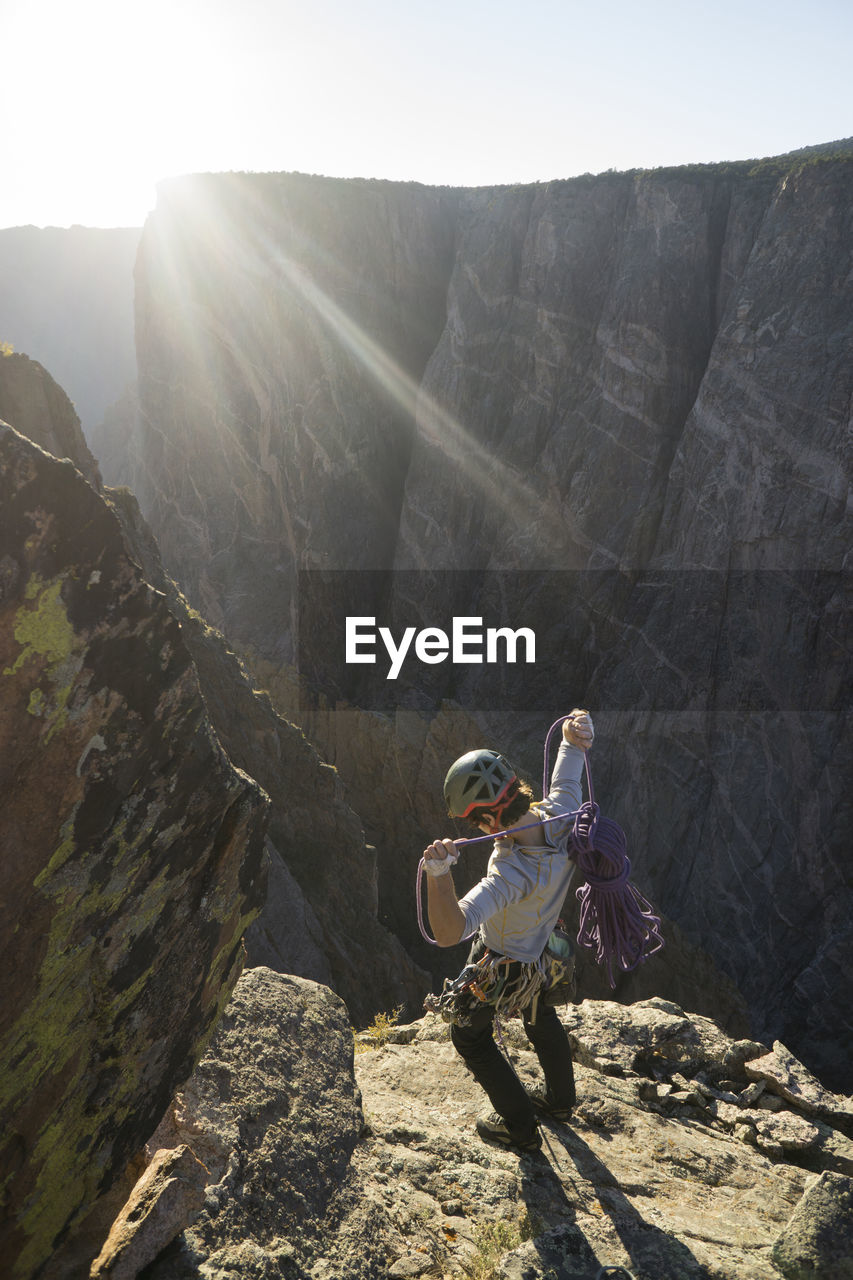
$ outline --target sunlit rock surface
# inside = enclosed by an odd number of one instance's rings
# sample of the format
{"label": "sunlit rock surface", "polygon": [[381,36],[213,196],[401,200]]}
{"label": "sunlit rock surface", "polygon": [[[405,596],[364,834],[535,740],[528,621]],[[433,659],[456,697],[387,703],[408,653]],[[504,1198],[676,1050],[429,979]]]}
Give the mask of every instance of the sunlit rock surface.
{"label": "sunlit rock surface", "polygon": [[136,335],[141,364],[139,439],[127,443],[137,467],[128,480],[156,534],[166,566],[204,616],[237,643],[254,643],[282,658],[292,656],[297,569],[308,567],[375,568],[392,564],[413,432],[413,414],[421,376],[445,322],[445,292],[454,250],[454,191],[409,185],[273,176],[256,181],[214,176],[163,184],[160,212],[146,224],[136,271]]}
{"label": "sunlit rock surface", "polygon": [[[280,668],[295,655],[300,571],[422,568],[416,589],[395,588],[391,601],[426,626],[451,602],[456,613],[505,607],[537,626],[544,662],[521,691],[483,671],[433,668],[408,690],[423,724],[391,740],[381,778],[365,785],[365,761],[331,724],[324,743],[378,852],[380,913],[397,925],[423,839],[443,832],[399,828],[439,761],[410,745],[427,737],[442,698],[450,696],[478,721],[480,740],[502,747],[536,780],[543,731],[553,716],[581,702],[596,714],[595,781],[607,813],[626,827],[635,877],[657,905],[742,988],[757,1035],[786,1043],[835,1087],[849,1087],[852,1028],[846,981],[853,959],[849,876],[850,664],[842,637],[849,625],[846,441],[852,392],[849,227],[853,165],[847,158],[801,157],[468,191],[287,175],[225,175],[166,183],[144,233],[136,280],[141,412],[126,453],[136,461],[132,484],[161,544],[166,565],[193,603],[239,647]],[[493,571],[481,590],[468,578],[452,593],[441,570]],[[363,612],[373,614],[380,588],[365,578]]]}
{"label": "sunlit rock surface", "polygon": [[[516,1280],[591,1280],[603,1266],[625,1266],[637,1280],[767,1280],[848,1276],[853,1257],[846,1220],[853,1169],[851,1100],[839,1098],[831,1123],[807,1118],[786,1100],[772,1077],[756,1093],[748,1063],[767,1046],[728,1038],[713,1023],[658,999],[632,1005],[587,1001],[562,1012],[577,1059],[578,1103],[571,1124],[542,1123],[542,1154],[525,1156],[483,1143],[473,1129],[487,1102],[448,1041],[448,1028],[433,1015],[405,1028],[378,1026],[356,1036],[356,1057],[344,1007],[326,988],[258,968],[244,974],[202,1062],[165,1117],[150,1146],[161,1165],[168,1151],[190,1148],[210,1171],[203,1207],[187,1214],[186,1228],[144,1274],[152,1280],[200,1280],[234,1274],[262,1279],[292,1275],[327,1280],[476,1275]],[[503,1028],[512,1059],[524,1084],[540,1084],[538,1065],[516,1020]]]}
{"label": "sunlit rock surface", "polygon": [[6,1275],[29,1280],[49,1258],[61,1276],[64,1250],[79,1219],[118,1178],[151,1133],[175,1088],[190,1072],[243,966],[242,937],[264,900],[263,843],[267,801],[259,786],[231,765],[210,727],[192,661],[175,619],[129,555],[116,514],[69,461],[61,462],[3,423],[0,436],[0,848],[3,890],[0,906],[0,947],[7,979],[0,1002],[0,1158],[4,1211],[0,1235]]}
{"label": "sunlit rock surface", "polygon": [[77,414],[64,391],[41,364],[20,353],[14,352],[3,357],[0,366],[0,418],[48,452],[61,459],[68,458],[96,488],[100,486],[100,475],[97,464],[86,443]]}

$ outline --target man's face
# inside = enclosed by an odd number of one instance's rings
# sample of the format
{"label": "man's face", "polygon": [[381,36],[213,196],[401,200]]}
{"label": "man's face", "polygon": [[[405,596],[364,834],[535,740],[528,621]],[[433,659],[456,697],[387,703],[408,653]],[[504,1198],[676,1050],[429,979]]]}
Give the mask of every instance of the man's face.
{"label": "man's face", "polygon": [[470,820],[479,830],[487,833],[491,833],[499,829],[499,823],[497,815],[493,811],[486,809],[482,809],[472,814]]}

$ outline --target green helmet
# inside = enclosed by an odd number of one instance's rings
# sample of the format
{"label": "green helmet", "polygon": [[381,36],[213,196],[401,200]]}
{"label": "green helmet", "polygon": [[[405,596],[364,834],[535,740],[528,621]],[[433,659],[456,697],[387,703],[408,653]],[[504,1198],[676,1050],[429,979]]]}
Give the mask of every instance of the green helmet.
{"label": "green helmet", "polygon": [[502,808],[514,792],[513,784],[518,784],[517,775],[505,757],[494,751],[486,749],[479,749],[468,753],[456,760],[447,773],[444,784],[444,795],[450,816],[468,818],[477,808]]}

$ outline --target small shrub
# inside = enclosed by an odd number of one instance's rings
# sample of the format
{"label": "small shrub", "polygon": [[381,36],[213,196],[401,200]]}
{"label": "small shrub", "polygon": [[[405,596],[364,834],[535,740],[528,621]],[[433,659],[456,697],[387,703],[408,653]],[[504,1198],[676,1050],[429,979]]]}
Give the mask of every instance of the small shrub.
{"label": "small shrub", "polygon": [[0,342],[0,357],[6,357],[10,356],[14,353],[14,349],[13,345],[7,342]]}
{"label": "small shrub", "polygon": [[373,1021],[365,1030],[358,1032],[353,1029],[356,1053],[365,1052],[382,1047],[388,1042],[391,1032],[398,1021],[403,1009],[402,1005],[396,1008],[390,1013],[380,1013],[376,1015]]}
{"label": "small shrub", "polygon": [[522,1243],[537,1234],[537,1227],[529,1213],[525,1212],[517,1221],[497,1221],[484,1223],[479,1228],[477,1234],[477,1251],[473,1261],[472,1280],[492,1280],[498,1263],[506,1254],[517,1248]]}

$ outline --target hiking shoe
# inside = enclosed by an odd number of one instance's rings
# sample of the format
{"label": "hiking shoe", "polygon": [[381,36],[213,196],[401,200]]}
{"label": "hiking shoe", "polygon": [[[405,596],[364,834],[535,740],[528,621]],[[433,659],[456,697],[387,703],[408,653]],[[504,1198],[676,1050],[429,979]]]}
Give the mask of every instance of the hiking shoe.
{"label": "hiking shoe", "polygon": [[541,1137],[536,1127],[524,1134],[515,1134],[511,1132],[503,1118],[496,1111],[481,1117],[476,1121],[476,1129],[483,1140],[494,1142],[507,1147],[514,1147],[526,1152],[535,1152],[540,1150],[542,1143]]}
{"label": "hiking shoe", "polygon": [[573,1111],[572,1107],[565,1107],[557,1105],[549,1096],[545,1090],[539,1089],[528,1089],[527,1094],[535,1108],[559,1123],[566,1123],[571,1120]]}

